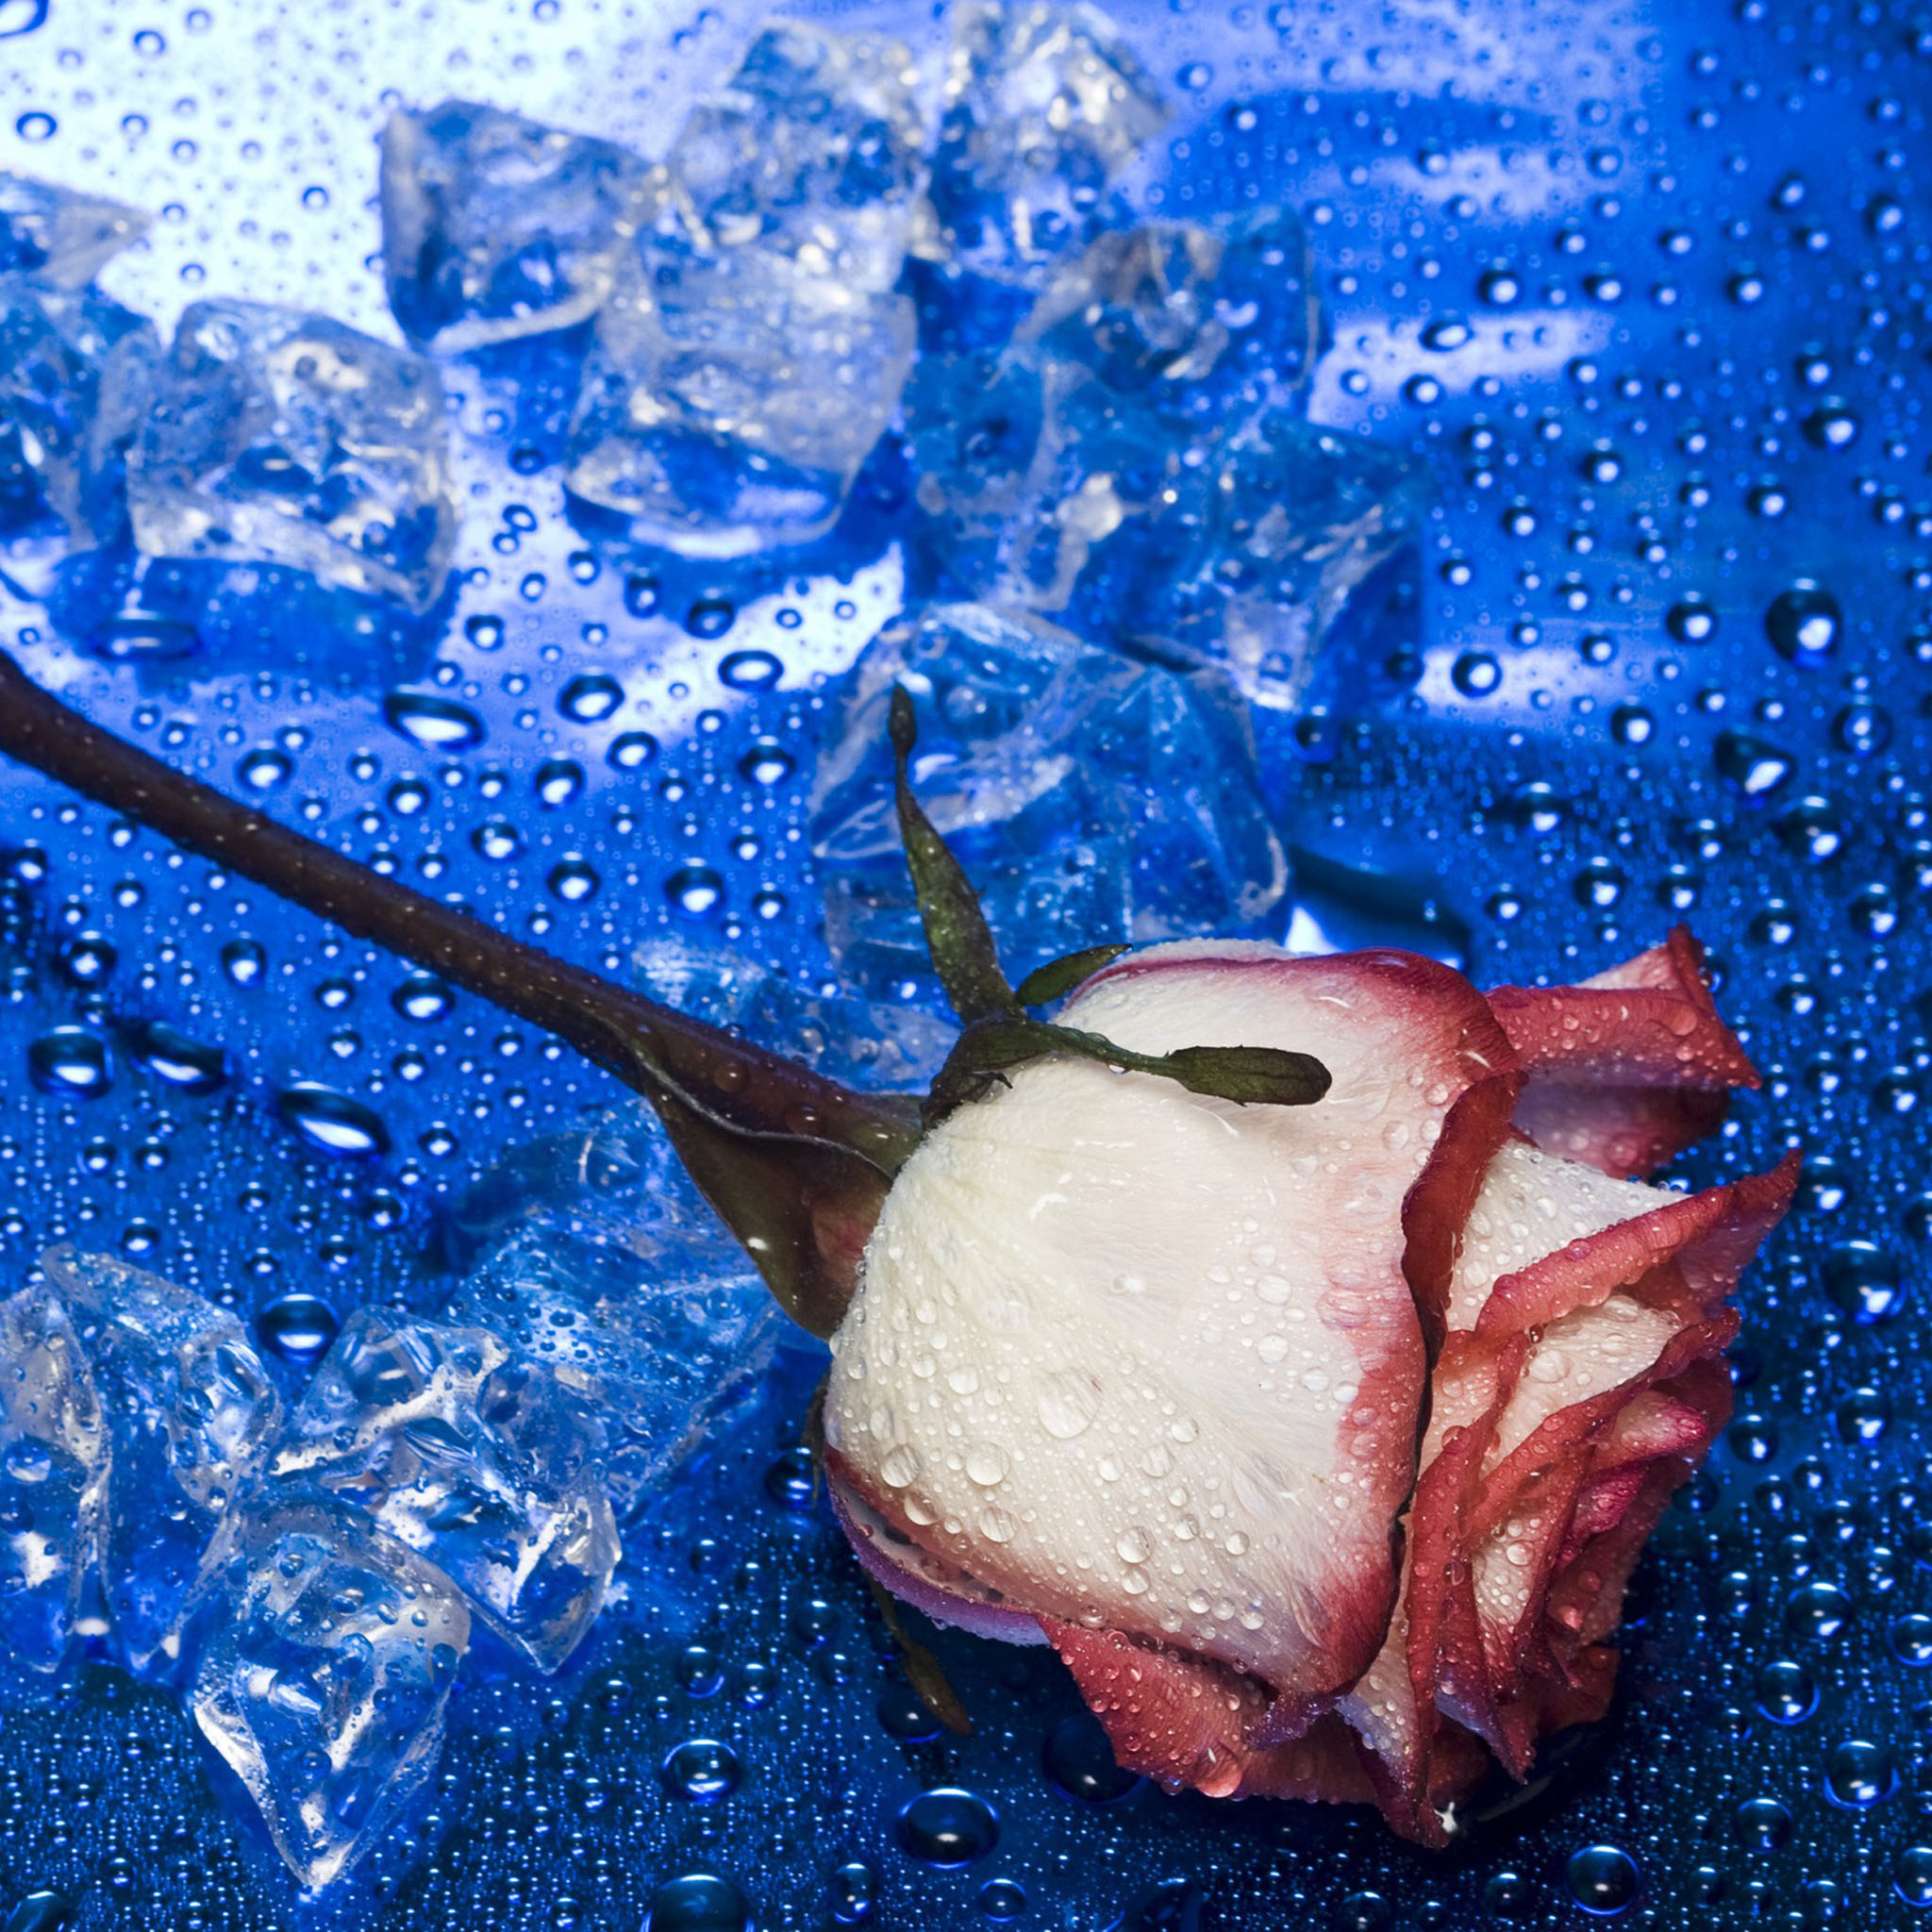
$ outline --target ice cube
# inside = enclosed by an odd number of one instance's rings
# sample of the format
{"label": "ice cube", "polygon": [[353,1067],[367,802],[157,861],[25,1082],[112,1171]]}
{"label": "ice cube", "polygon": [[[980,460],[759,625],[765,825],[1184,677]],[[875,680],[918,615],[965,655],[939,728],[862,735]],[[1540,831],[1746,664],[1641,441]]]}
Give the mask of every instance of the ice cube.
{"label": "ice cube", "polygon": [[694,107],[667,158],[711,245],[731,250],[750,246],[788,258],[809,273],[832,275],[849,288],[882,294],[895,287],[913,224],[923,209],[925,134],[916,97],[917,66],[905,43],[874,34],[841,34],[796,22],[776,22],[761,31],[729,87]]}
{"label": "ice cube", "polygon": [[859,468],[893,413],[912,357],[915,326],[909,299],[813,273],[768,249],[673,252],[649,247],[627,254],[610,301],[601,313],[571,430],[567,484],[581,500],[626,518],[637,540],[694,558],[727,558],[811,541],[833,526]]}
{"label": "ice cube", "polygon": [[1238,410],[1262,401],[1283,402],[1305,389],[1320,348],[1321,319],[1306,230],[1293,211],[1270,207],[1210,225],[1160,222],[1103,233],[1057,273],[1016,334],[1018,347],[1081,365],[1117,392],[1150,391],[1179,419],[1224,427]]}
{"label": "ice cube", "polygon": [[1107,16],[1091,5],[1026,0],[1009,6],[978,2],[958,7],[930,192],[944,249],[958,265],[997,280],[1043,287],[1058,261],[1091,239],[1106,211],[1108,189],[1169,116],[1166,103]]}
{"label": "ice cube", "polygon": [[92,290],[67,290],[22,274],[0,276],[0,525],[26,525],[50,512],[62,519],[76,548],[112,540],[125,524],[125,464],[159,349],[152,325]]}
{"label": "ice cube", "polygon": [[148,215],[113,202],[7,171],[0,171],[0,274],[28,273],[51,287],[75,291],[87,285],[110,258],[141,238],[151,224]]}
{"label": "ice cube", "polygon": [[115,1259],[61,1246],[42,1257],[50,1286],[72,1318],[90,1359],[109,1438],[111,1463],[100,1544],[102,1579],[118,1652],[136,1674],[166,1677],[180,1658],[183,1620],[203,1559],[219,1527],[253,1486],[280,1421],[280,1404],[272,1381],[235,1315],[191,1292]]}
{"label": "ice cube", "polygon": [[315,314],[238,299],[195,304],[183,314],[145,425],[128,456],[128,489],[135,541],[147,555],[275,563],[309,572],[325,585],[396,601],[420,613],[441,595],[456,539],[459,504],[448,466],[444,397],[435,364]]}
{"label": "ice cube", "polygon": [[73,1636],[87,1577],[94,1561],[110,1461],[108,1429],[83,1345],[60,1300],[44,1285],[24,1290],[0,1303],[0,1668],[8,1661],[43,1674],[58,1669]]}
{"label": "ice cube", "polygon": [[1267,410],[1228,440],[1147,518],[1132,545],[1117,545],[1083,574],[1067,606],[1070,622],[1090,625],[1114,619],[1117,642],[1158,661],[1209,669],[1226,676],[1249,702],[1278,710],[1294,710],[1305,699],[1324,643],[1363,582],[1418,538],[1431,492],[1425,462],[1385,442],[1312,424],[1283,410]]}
{"label": "ice cube", "polygon": [[470,1618],[462,1598],[439,1570],[376,1527],[363,1512],[332,1497],[269,1491],[261,1507],[232,1519],[217,1544],[222,1588],[190,1697],[194,1720],[258,1808],[274,1845],[307,1890],[318,1891],[341,1876],[379,1836],[435,1765],[442,1741],[445,1705],[469,1637]]}
{"label": "ice cube", "polygon": [[734,952],[678,938],[658,938],[640,943],[631,956],[637,983],[653,998],[779,1052],[849,1086],[871,1091],[924,1091],[941,1069],[957,1037],[957,1026],[924,1007],[869,1001],[855,995],[807,990]]}
{"label": "ice cube", "polygon": [[931,606],[891,625],[868,646],[838,691],[828,716],[811,794],[811,845],[826,888],[826,940],[847,974],[884,990],[930,974],[896,824],[886,712],[895,685],[912,694],[922,724],[912,776],[926,811],[966,865],[1014,975],[1057,954],[1105,941],[1140,941],[1250,928],[1280,900],[1288,880],[1283,849],[1261,799],[1244,723],[1216,680],[1191,679],[1096,648],[1026,612],[958,604]]}
{"label": "ice cube", "polygon": [[584,1411],[607,1424],[605,1476],[620,1519],[629,1516],[764,1370],[782,1323],[770,1293],[741,1250],[684,1174],[654,1116],[641,1102],[591,1127],[530,1143],[487,1176],[452,1218],[457,1257],[466,1268],[444,1313],[451,1322],[492,1328],[523,1356],[548,1365]]}
{"label": "ice cube", "polygon": [[616,143],[562,131],[493,108],[452,99],[429,109],[395,111],[383,131],[380,182],[384,264],[391,309],[411,342],[444,354],[574,325],[594,313],[608,293],[616,257],[660,190],[650,164]]}
{"label": "ice cube", "polygon": [[575,1649],[597,1615],[621,1552],[611,1509],[598,1475],[604,1432],[586,1419],[546,1367],[519,1358],[489,1329],[393,1317],[366,1308],[352,1315],[317,1371],[275,1457],[275,1476],[308,1482],[364,1507],[386,1531],[436,1564],[487,1620],[545,1672],[554,1672]]}

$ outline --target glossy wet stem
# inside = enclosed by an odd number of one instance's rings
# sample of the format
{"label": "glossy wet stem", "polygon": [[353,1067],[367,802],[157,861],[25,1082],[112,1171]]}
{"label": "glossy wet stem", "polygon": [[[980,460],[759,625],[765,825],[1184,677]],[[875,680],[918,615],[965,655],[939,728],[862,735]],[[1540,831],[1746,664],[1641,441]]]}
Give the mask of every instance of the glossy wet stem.
{"label": "glossy wet stem", "polygon": [[0,654],[0,751],[360,938],[411,960],[559,1039],[643,1094],[657,1110],[689,1173],[753,1257],[781,1306],[810,1331],[826,1336],[837,1325],[853,1291],[858,1258],[892,1176],[918,1139],[918,1101],[856,1093],[798,1065],[558,959],[389,878],[175,770],[89,721],[36,686],[6,654]]}

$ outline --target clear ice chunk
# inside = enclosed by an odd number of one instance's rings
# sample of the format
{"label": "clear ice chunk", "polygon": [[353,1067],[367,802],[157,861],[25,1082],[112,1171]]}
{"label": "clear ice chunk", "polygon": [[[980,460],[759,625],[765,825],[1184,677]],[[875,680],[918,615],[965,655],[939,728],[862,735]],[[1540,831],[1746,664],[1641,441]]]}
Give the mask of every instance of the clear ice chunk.
{"label": "clear ice chunk", "polygon": [[408,338],[419,348],[445,354],[573,325],[592,315],[608,294],[616,258],[658,192],[650,164],[613,142],[568,133],[493,108],[453,99],[425,110],[398,109],[383,130],[380,184],[384,265],[391,309]]}
{"label": "clear ice chunk", "polygon": [[274,1474],[322,1488],[366,1509],[386,1531],[436,1564],[489,1623],[546,1673],[569,1657],[597,1615],[621,1553],[611,1508],[599,1476],[603,1435],[543,1366],[518,1357],[489,1329],[395,1317],[363,1308],[350,1318],[317,1371],[275,1457]]}
{"label": "clear ice chunk", "polygon": [[12,1663],[42,1674],[58,1669],[74,1635],[86,1581],[93,1566],[110,1462],[108,1427],[83,1346],[67,1310],[44,1284],[0,1300],[0,1667]]}
{"label": "clear ice chunk", "polygon": [[833,276],[849,288],[884,295],[894,288],[915,222],[924,208],[925,131],[917,98],[918,70],[909,49],[901,42],[872,34],[841,34],[801,23],[780,21],[761,31],[730,85],[694,107],[667,159],[710,244],[726,249],[752,247],[791,259],[807,272]]}
{"label": "clear ice chunk", "polygon": [[432,1771],[441,1747],[446,1702],[469,1638],[471,1617],[461,1596],[439,1570],[381,1530],[360,1510],[329,1496],[269,1491],[258,1506],[227,1524],[213,1554],[220,1584],[190,1699],[194,1721],[258,1810],[271,1840],[306,1890],[318,1891],[343,1875]]}
{"label": "clear ice chunk", "polygon": [[193,304],[182,317],[142,433],[128,455],[128,492],[135,541],[146,555],[280,564],[310,573],[324,584],[425,610],[442,591],[460,514],[448,462],[444,396],[435,364],[315,314],[241,300]]}
{"label": "clear ice chunk", "polygon": [[1107,16],[1091,5],[1027,0],[1009,6],[977,0],[957,8],[942,118],[929,188],[943,254],[959,266],[995,280],[1042,288],[1059,260],[1087,242],[1102,223],[1110,187],[1169,117],[1166,102]]}
{"label": "clear ice chunk", "polygon": [[63,520],[76,547],[110,541],[125,524],[125,459],[159,350],[151,324],[92,290],[67,290],[21,274],[0,276],[0,526],[30,524],[50,512]]}
{"label": "clear ice chunk", "polygon": [[1117,545],[1083,576],[1067,610],[1074,624],[1092,624],[1114,612],[1117,639],[1126,648],[1158,660],[1221,673],[1251,703],[1283,711],[1301,707],[1324,643],[1360,585],[1418,537],[1431,495],[1425,462],[1389,444],[1269,409],[1234,435],[1149,518],[1133,545]]}
{"label": "clear ice chunk", "polygon": [[627,519],[637,540],[693,558],[728,558],[814,541],[835,524],[858,472],[893,414],[913,354],[915,327],[910,299],[809,272],[787,258],[758,247],[705,253],[646,250],[627,254],[611,298],[601,313],[571,429],[567,483],[576,497]]}
{"label": "clear ice chunk", "polygon": [[144,235],[152,220],[146,214],[113,202],[7,171],[0,171],[0,274],[30,274],[50,287],[75,291],[90,283],[108,259]]}
{"label": "clear ice chunk", "polygon": [[523,1357],[547,1365],[584,1412],[607,1426],[604,1474],[620,1520],[629,1517],[765,1369],[783,1322],[761,1278],[682,1171],[649,1109],[639,1102],[590,1128],[532,1142],[492,1171],[451,1218],[454,1258],[466,1269],[444,1312],[449,1321],[493,1329]]}
{"label": "clear ice chunk", "polygon": [[653,998],[717,1026],[727,1028],[852,1087],[871,1091],[924,1091],[939,1072],[956,1040],[958,1025],[920,1006],[869,1001],[850,994],[808,990],[734,952],[676,938],[658,938],[641,943],[632,954],[636,981]]}
{"label": "clear ice chunk", "polygon": [[51,1290],[66,1307],[89,1357],[108,1435],[111,1465],[100,1540],[101,1579],[118,1652],[137,1675],[167,1677],[180,1659],[184,1621],[206,1553],[227,1516],[244,1503],[280,1423],[280,1403],[273,1383],[235,1315],[188,1291],[106,1256],[84,1255],[63,1245],[42,1257]]}
{"label": "clear ice chunk", "polygon": [[[1004,347],[923,358],[908,393],[908,417],[920,471],[914,563],[929,591],[1022,606],[1063,618],[1080,634],[1113,641],[1150,616],[1146,605],[1123,602],[1115,578],[1140,561],[1135,594],[1158,598],[1165,621],[1163,570],[1191,567],[1191,527],[1208,508],[1208,498],[1238,481],[1256,419],[1290,420],[1321,343],[1304,229],[1293,214],[1270,208],[1215,228],[1164,222],[1103,235],[1062,269]],[[1203,647],[1149,654],[1181,662],[1236,661],[1240,652]],[[1386,460],[1369,458],[1365,475],[1380,479]]]}
{"label": "clear ice chunk", "polygon": [[825,939],[846,974],[883,991],[930,973],[896,824],[886,713],[895,685],[913,695],[922,724],[912,776],[927,813],[965,863],[1014,974],[1067,950],[1108,941],[1143,941],[1250,928],[1280,901],[1288,884],[1284,851],[1261,798],[1244,722],[1217,679],[1193,679],[1097,649],[1024,611],[958,604],[932,606],[891,625],[868,646],[837,693],[828,717],[811,792],[811,846],[826,886]]}

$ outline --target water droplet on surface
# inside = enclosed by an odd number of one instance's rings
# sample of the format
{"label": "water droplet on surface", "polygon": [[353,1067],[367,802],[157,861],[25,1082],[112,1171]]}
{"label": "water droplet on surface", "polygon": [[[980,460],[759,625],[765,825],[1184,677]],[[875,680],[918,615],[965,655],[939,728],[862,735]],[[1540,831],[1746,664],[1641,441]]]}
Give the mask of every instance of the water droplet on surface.
{"label": "water droplet on surface", "polygon": [[980,1888],[974,1899],[979,1913],[991,1924],[1010,1924],[1022,1917],[1026,1908],[1026,1895],[1020,1884],[1010,1878],[999,1877],[989,1881]]}
{"label": "water droplet on surface", "polygon": [[1786,1624],[1794,1635],[1826,1641],[1840,1635],[1851,1621],[1854,1607],[1846,1591],[1827,1580],[1817,1580],[1799,1587],[1787,1601]]}
{"label": "water droplet on surface", "polygon": [[658,1887],[651,1896],[642,1932],[751,1932],[750,1906],[743,1892],[728,1879],[711,1874],[696,1873],[676,1877]]}
{"label": "water droplet on surface", "polygon": [[714,1739],[691,1739],[674,1748],[662,1762],[661,1774],[667,1790],[673,1795],[695,1803],[712,1803],[730,1795],[739,1786],[742,1774],[739,1759],[729,1746]]}
{"label": "water droplet on surface", "polygon": [[1893,1887],[1898,1897],[1908,1906],[1918,1909],[1932,1907],[1932,1846],[1913,1845],[1906,1848],[1898,1854],[1893,1866]]}
{"label": "water droplet on surface", "polygon": [[229,1075],[225,1055],[220,1046],[197,1041],[163,1022],[150,1020],[136,1026],[128,1037],[128,1057],[131,1063],[182,1092],[199,1095],[216,1091]]}
{"label": "water droplet on surface", "polygon": [[998,1821],[991,1806],[974,1791],[955,1787],[940,1787],[922,1793],[903,1807],[896,1819],[897,1841],[908,1854],[940,1869],[958,1869],[991,1854],[1000,1840]]}
{"label": "water droplet on surface", "polygon": [[586,673],[572,677],[564,686],[558,699],[558,708],[564,717],[580,724],[594,724],[608,718],[623,706],[625,695],[623,686],[614,676],[600,673]]}
{"label": "water droplet on surface", "polygon": [[1758,1711],[1768,1721],[1782,1727],[1801,1724],[1816,1710],[1820,1697],[1815,1681],[1803,1666],[1787,1658],[1769,1663],[1757,1674],[1756,1701]]}
{"label": "water droplet on surface", "polygon": [[62,975],[73,985],[83,988],[99,984],[110,975],[118,960],[118,950],[104,935],[90,930],[70,936],[62,941],[57,956]]}
{"label": "water droplet on surface", "polygon": [[1836,651],[1843,627],[1843,614],[1837,598],[1813,578],[1800,578],[1771,601],[1764,619],[1768,640],[1786,660],[1804,667],[1820,664]]}
{"label": "water droplet on surface", "polygon": [[1118,1802],[1143,1785],[1142,1777],[1120,1766],[1100,1721],[1090,1712],[1080,1712],[1062,1721],[1049,1733],[1041,1754],[1045,1774],[1054,1787],[1068,1797],[1096,1806]]}
{"label": "water droplet on surface", "polygon": [[1744,797],[1756,800],[1773,795],[1790,779],[1793,767],[1790,756],[1761,739],[1729,729],[1719,735],[1714,747],[1714,760],[1720,774]]}
{"label": "water droplet on surface", "polygon": [[724,885],[722,876],[708,866],[694,864],[681,868],[670,875],[665,882],[666,896],[678,910],[694,917],[702,917],[718,909],[724,900]]}
{"label": "water droplet on surface", "polygon": [[447,984],[434,974],[420,973],[409,975],[391,994],[391,1005],[400,1017],[418,1024],[429,1024],[445,1017],[454,1006],[454,995]]}
{"label": "water droplet on surface", "polygon": [[69,1097],[94,1098],[106,1093],[111,1084],[112,1065],[108,1043],[99,1036],[79,1025],[57,1026],[32,1040],[27,1050],[28,1072],[33,1084],[43,1091]]}
{"label": "water droplet on surface", "polygon": [[1860,1240],[1833,1246],[1824,1258],[1823,1272],[1827,1292],[1835,1306],[1863,1326],[1891,1321],[1907,1304],[1907,1291],[1898,1259],[1872,1242]]}
{"label": "water droplet on surface", "polygon": [[437,694],[395,691],[386,697],[382,708],[386,723],[400,735],[422,747],[448,754],[471,749],[484,742],[485,729],[481,718],[465,705]]}
{"label": "water droplet on surface", "polygon": [[551,759],[541,764],[534,775],[533,788],[540,802],[545,808],[558,809],[569,805],[582,791],[586,776],[583,767],[573,759]]}
{"label": "water droplet on surface", "polygon": [[869,1922],[875,1908],[878,1893],[878,1874],[869,1862],[860,1859],[849,1861],[836,1869],[827,1883],[827,1908],[833,1921],[840,1924],[859,1924]]}
{"label": "water droplet on surface", "polygon": [[1679,643],[1696,645],[1710,642],[1718,633],[1718,616],[1716,610],[1700,598],[1689,597],[1672,606],[1666,613],[1665,627],[1670,636]]}
{"label": "water droplet on surface", "polygon": [[625,732],[613,739],[607,753],[607,760],[613,769],[627,772],[641,769],[654,761],[658,755],[659,747],[658,741],[650,733],[639,730]]}
{"label": "water droplet on surface", "polygon": [[782,675],[783,667],[780,659],[772,653],[761,650],[742,650],[729,653],[719,666],[719,680],[729,689],[751,691],[766,690],[775,685]]}
{"label": "water droplet on surface", "polygon": [[340,1158],[368,1158],[388,1153],[391,1143],[386,1124],[374,1110],[349,1096],[316,1083],[299,1081],[277,1095],[275,1106],[281,1120],[316,1151]]}
{"label": "water droplet on surface", "polygon": [[1745,1850],[1763,1853],[1775,1851],[1789,1840],[1792,1825],[1791,1814],[1784,1804],[1770,1796],[1759,1796],[1745,1801],[1738,1807],[1733,1817],[1733,1836]]}
{"label": "water droplet on surface", "polygon": [[292,1291],[271,1301],[258,1314],[256,1326],[264,1349],[280,1359],[304,1366],[316,1362],[328,1350],[340,1329],[340,1320],[331,1307],[314,1295]]}
{"label": "water droplet on surface", "polygon": [[1846,1809],[1866,1809],[1890,1798],[1897,1790],[1897,1772],[1890,1752],[1879,1742],[1856,1738],[1838,1744],[1830,1753],[1826,1761],[1824,1788],[1827,1798],[1835,1805]]}

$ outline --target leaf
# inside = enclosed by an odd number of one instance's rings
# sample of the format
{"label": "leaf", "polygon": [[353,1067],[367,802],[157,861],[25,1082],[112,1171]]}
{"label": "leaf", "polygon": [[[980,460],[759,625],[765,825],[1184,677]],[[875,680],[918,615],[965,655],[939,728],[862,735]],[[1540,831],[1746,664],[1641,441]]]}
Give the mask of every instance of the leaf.
{"label": "leaf", "polygon": [[1127,944],[1110,943],[1083,948],[1042,964],[1025,977],[1014,994],[1019,1005],[1030,1008],[1058,1001],[1117,958],[1132,949]]}
{"label": "leaf", "polygon": [[961,1021],[969,1024],[986,1014],[1014,1009],[1014,995],[1000,964],[996,943],[967,875],[917,800],[909,780],[908,758],[916,742],[917,724],[911,699],[903,687],[895,687],[891,699],[890,728],[896,767],[896,801],[901,835],[932,962],[951,1005]]}

